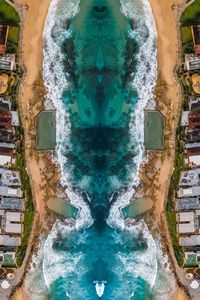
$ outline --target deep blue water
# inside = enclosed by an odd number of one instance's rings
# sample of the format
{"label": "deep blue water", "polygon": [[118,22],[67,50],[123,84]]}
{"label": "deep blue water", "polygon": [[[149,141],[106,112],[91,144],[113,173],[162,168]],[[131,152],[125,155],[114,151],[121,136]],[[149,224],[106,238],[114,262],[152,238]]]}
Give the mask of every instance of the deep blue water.
{"label": "deep blue water", "polygon": [[[151,299],[152,280],[147,279],[156,276],[157,267],[155,257],[151,258],[151,250],[146,227],[130,231],[128,228],[123,229],[113,223],[109,222],[112,209],[119,198],[131,185],[137,164],[138,145],[130,131],[130,124],[134,122],[131,115],[139,101],[138,90],[133,88],[132,84],[138,67],[137,55],[141,46],[149,37],[148,30],[143,23],[144,30],[142,38],[134,37],[134,33],[141,24],[137,24],[138,16],[134,19],[127,18],[121,11],[121,4],[119,0],[80,0],[79,12],[72,17],[68,18],[64,0],[59,8],[56,25],[51,29],[51,37],[62,56],[62,72],[68,86],[62,86],[61,96],[62,108],[67,114],[66,122],[58,133],[61,139],[58,143],[58,149],[65,160],[62,166],[63,176],[68,173],[69,187],[83,199],[79,204],[83,212],[87,207],[92,221],[90,225],[68,229],[63,224],[61,229],[54,229],[54,235],[48,237],[46,252],[43,268],[45,280],[48,287],[48,297],[52,300],[62,300],[66,299],[77,300],[92,300],[99,299],[95,289],[95,282],[105,282],[105,292],[101,299],[110,300],[146,300]],[[55,73],[55,64],[52,60],[49,70]],[[66,135],[65,125],[71,128]],[[59,15],[62,11],[62,20],[59,22]],[[55,256],[60,258],[54,263]],[[62,80],[57,76],[57,82]],[[49,251],[55,255],[48,255]],[[146,71],[148,74],[148,63]]]}

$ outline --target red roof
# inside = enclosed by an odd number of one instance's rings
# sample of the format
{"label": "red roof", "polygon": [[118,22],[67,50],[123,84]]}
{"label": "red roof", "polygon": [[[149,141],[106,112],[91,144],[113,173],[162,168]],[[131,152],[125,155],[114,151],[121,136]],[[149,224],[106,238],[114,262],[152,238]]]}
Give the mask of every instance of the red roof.
{"label": "red roof", "polygon": [[11,127],[12,121],[12,114],[10,113],[0,113],[0,126],[7,126]]}
{"label": "red roof", "polygon": [[189,121],[189,127],[191,127],[200,126],[200,112],[190,112],[189,115],[189,119],[188,117]]}

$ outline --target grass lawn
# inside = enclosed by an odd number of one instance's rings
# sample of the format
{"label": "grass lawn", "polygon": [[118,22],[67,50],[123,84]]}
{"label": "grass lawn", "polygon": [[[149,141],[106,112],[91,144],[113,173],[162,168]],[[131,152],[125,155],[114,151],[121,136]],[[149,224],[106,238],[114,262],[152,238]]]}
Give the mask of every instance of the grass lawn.
{"label": "grass lawn", "polygon": [[181,25],[182,26],[187,26],[195,24],[200,24],[200,0],[197,0],[194,2],[186,8],[182,14],[180,19]]}
{"label": "grass lawn", "polygon": [[0,0],[0,24],[6,24],[8,25],[19,26],[20,20],[20,18],[17,12],[13,7],[3,0]]}
{"label": "grass lawn", "polygon": [[191,28],[190,26],[183,26],[185,27],[181,27],[181,31],[182,47],[183,53],[192,53],[194,52],[193,41],[192,35]]}
{"label": "grass lawn", "polygon": [[9,53],[17,53],[18,51],[19,32],[20,28],[15,26],[10,26],[9,29],[7,44],[7,47],[6,52]]}

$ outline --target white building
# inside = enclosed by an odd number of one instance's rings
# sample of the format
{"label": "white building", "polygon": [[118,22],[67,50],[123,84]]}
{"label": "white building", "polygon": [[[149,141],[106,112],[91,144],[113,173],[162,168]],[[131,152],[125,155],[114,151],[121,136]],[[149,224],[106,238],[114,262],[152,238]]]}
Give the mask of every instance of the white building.
{"label": "white building", "polygon": [[185,66],[188,71],[199,70],[200,68],[200,56],[196,54],[185,54]]}
{"label": "white building", "polygon": [[22,188],[13,188],[5,186],[0,186],[0,196],[11,197],[16,197],[21,198],[23,197],[23,193],[21,189]]}
{"label": "white building", "polygon": [[5,231],[6,233],[15,234],[22,234],[23,230],[23,224],[17,223],[12,223],[6,222]]}
{"label": "white building", "polygon": [[6,221],[9,222],[15,222],[13,223],[17,222],[15,223],[19,222],[19,223],[24,221],[24,215],[23,213],[15,212],[6,212],[5,217],[6,215]]}
{"label": "white building", "polygon": [[188,155],[188,160],[189,164],[191,164],[195,166],[200,166],[200,155],[193,155],[195,156],[191,155],[189,157]]}
{"label": "white building", "polygon": [[179,188],[178,193],[178,198],[191,197],[200,196],[200,186],[193,186],[195,187],[185,188]]}
{"label": "white building", "polygon": [[2,54],[4,55],[0,55],[0,70],[13,71],[15,68],[15,55],[13,54]]}
{"label": "white building", "polygon": [[179,245],[184,247],[188,247],[200,245],[200,235],[191,235],[187,237],[179,237]]}
{"label": "white building", "polygon": [[12,237],[9,235],[0,235],[0,246],[3,246],[16,247],[21,245],[21,237]]}
{"label": "white building", "polygon": [[186,171],[182,171],[180,177],[179,186],[194,186],[199,184],[200,182],[200,178],[199,173],[200,175],[200,169],[191,169],[193,170]]}
{"label": "white building", "polygon": [[12,163],[12,156],[8,155],[0,155],[0,166],[6,166],[7,167],[11,165]]}
{"label": "white building", "polygon": [[0,168],[0,181],[1,185],[8,186],[20,186],[21,184],[20,179],[19,172],[6,169]]}
{"label": "white building", "polygon": [[181,126],[183,126],[184,127],[189,125],[189,111],[183,111],[182,113],[181,122]]}
{"label": "white building", "polygon": [[194,212],[180,212],[182,213],[177,213],[176,216],[176,221],[180,223],[189,222],[193,222],[195,217],[195,216]]}
{"label": "white building", "polygon": [[195,231],[194,222],[190,222],[192,223],[183,223],[177,224],[177,232],[180,234],[194,233]]}

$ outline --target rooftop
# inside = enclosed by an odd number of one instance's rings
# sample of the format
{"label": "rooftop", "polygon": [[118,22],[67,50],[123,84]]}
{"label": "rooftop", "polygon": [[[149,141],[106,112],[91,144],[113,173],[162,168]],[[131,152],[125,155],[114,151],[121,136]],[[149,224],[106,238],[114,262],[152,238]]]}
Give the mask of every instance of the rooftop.
{"label": "rooftop", "polygon": [[194,233],[195,231],[194,222],[190,222],[192,223],[183,223],[177,224],[177,231],[179,234]]}
{"label": "rooftop", "polygon": [[188,126],[189,124],[189,111],[182,111],[181,124],[181,126]]}
{"label": "rooftop", "polygon": [[14,198],[2,198],[0,201],[0,209],[7,210],[19,210],[23,211],[24,209],[24,201],[22,199]]}
{"label": "rooftop", "polygon": [[176,213],[176,221],[181,223],[181,222],[185,223],[183,222],[190,222],[194,221],[195,216],[194,212],[182,212],[180,213]]}
{"label": "rooftop", "polygon": [[11,197],[17,198],[16,197],[22,198],[23,194],[22,190],[20,189],[22,188],[12,188],[4,186],[0,186],[0,196]]}
{"label": "rooftop", "polygon": [[19,237],[12,237],[8,235],[0,235],[0,245],[5,246],[16,247],[21,245],[21,238]]}
{"label": "rooftop", "polygon": [[2,70],[11,71],[15,69],[15,55],[13,54],[2,54],[4,55],[0,55],[0,69]]}
{"label": "rooftop", "polygon": [[183,188],[179,188],[178,193],[178,198],[182,198],[187,197],[185,198],[191,197],[200,196],[200,186],[196,186],[198,187]]}
{"label": "rooftop", "polygon": [[194,169],[192,170],[186,171],[182,171],[180,177],[179,186],[191,186],[198,185],[200,181],[200,175],[199,177],[200,172],[199,171],[200,169]]}
{"label": "rooftop", "polygon": [[191,235],[187,237],[179,237],[179,243],[180,245],[185,247],[194,246],[200,245],[200,235]]}
{"label": "rooftop", "polygon": [[177,211],[186,210],[191,210],[200,209],[200,199],[199,201],[198,197],[193,197],[189,198],[185,198],[177,199],[176,204],[176,209]]}
{"label": "rooftop", "polygon": [[21,183],[19,173],[20,172],[16,171],[0,168],[0,185],[9,186],[21,186]]}
{"label": "rooftop", "polygon": [[187,70],[189,71],[196,70],[200,69],[200,56],[196,54],[185,54],[185,65]]}

